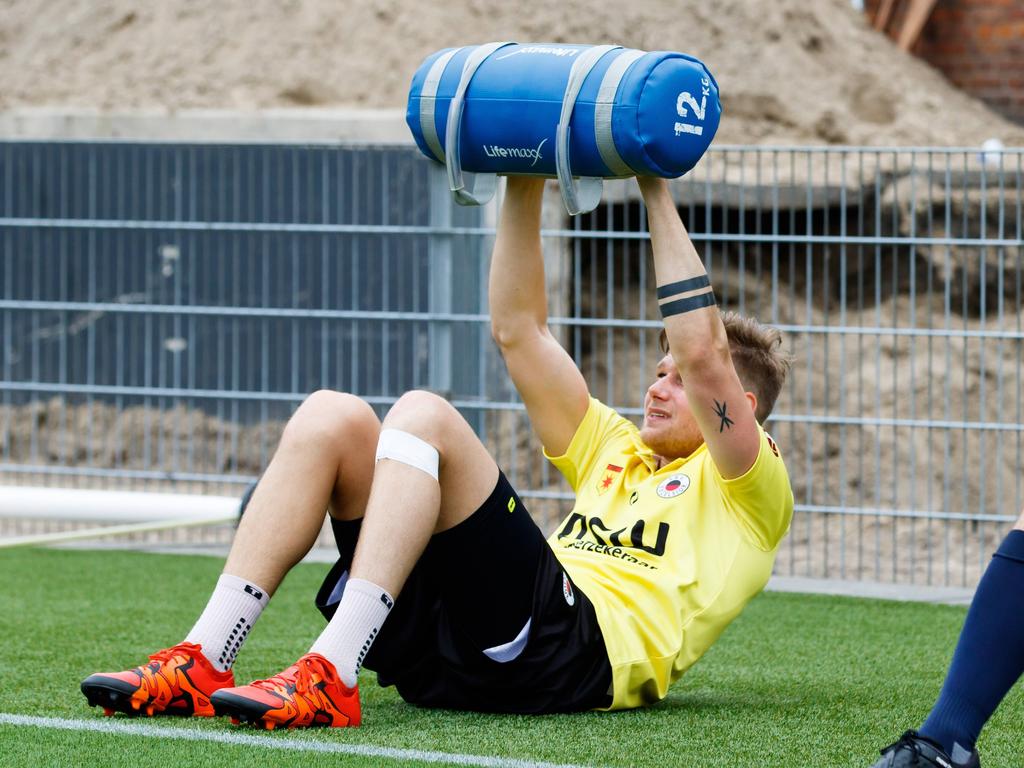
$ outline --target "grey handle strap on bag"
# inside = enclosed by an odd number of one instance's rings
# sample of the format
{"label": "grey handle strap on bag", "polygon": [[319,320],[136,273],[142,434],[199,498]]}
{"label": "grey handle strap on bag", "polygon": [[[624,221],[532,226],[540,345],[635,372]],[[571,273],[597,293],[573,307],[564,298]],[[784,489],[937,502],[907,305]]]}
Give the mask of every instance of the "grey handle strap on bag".
{"label": "grey handle strap on bag", "polygon": [[[461,205],[483,205],[494,196],[497,184],[497,175],[492,173],[484,174],[463,173],[459,154],[461,127],[465,93],[477,69],[489,56],[502,47],[515,44],[511,41],[489,43],[478,46],[465,61],[460,81],[455,94],[450,103],[446,126],[445,157],[450,188],[456,202]],[[470,177],[471,189],[467,189],[464,176]]]}
{"label": "grey handle strap on bag", "polygon": [[441,163],[445,163],[445,153],[436,129],[435,118],[437,106],[437,92],[443,75],[451,59],[463,49],[459,48],[454,48],[443,54],[434,62],[427,74],[420,97],[420,112],[419,116],[421,129],[426,142],[436,160]]}
{"label": "grey handle strap on bag", "polygon": [[585,79],[604,55],[622,47],[613,45],[600,45],[588,49],[575,60],[571,69],[563,100],[559,123],[557,128],[555,149],[556,169],[562,197],[569,215],[575,215],[593,210],[600,202],[603,190],[603,179],[599,177],[581,177],[578,183],[574,181],[571,171],[569,154],[570,122],[575,103]]}

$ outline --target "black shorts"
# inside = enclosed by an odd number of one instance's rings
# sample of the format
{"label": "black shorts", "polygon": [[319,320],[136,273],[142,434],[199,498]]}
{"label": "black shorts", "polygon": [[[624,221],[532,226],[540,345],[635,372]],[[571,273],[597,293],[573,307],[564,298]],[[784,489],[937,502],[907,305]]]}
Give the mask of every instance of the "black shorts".
{"label": "black shorts", "polygon": [[[612,673],[603,639],[591,601],[571,582],[505,475],[501,472],[495,488],[488,500],[464,522],[432,537],[366,657],[364,667],[377,672],[380,685],[394,685],[407,702],[429,707],[528,714],[587,710],[611,706]],[[332,521],[340,557],[325,579],[316,597],[317,607],[329,620],[338,605],[352,560],[362,521]],[[529,619],[530,625],[525,646],[513,660],[496,661],[483,652],[514,640]]]}

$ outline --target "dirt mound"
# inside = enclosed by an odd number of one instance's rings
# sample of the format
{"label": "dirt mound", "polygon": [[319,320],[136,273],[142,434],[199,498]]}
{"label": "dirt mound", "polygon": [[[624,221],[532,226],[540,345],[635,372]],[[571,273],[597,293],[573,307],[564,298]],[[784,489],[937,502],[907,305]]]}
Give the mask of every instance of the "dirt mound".
{"label": "dirt mound", "polygon": [[110,110],[262,109],[288,107],[403,107],[410,76],[424,56],[442,47],[500,39],[561,42],[613,42],[636,48],[681,50],[702,57],[720,82],[725,112],[718,140],[727,143],[911,145],[977,145],[994,136],[1008,145],[1024,145],[1024,128],[1011,124],[955,88],[924,63],[898,51],[888,39],[872,30],[847,0],[825,0],[811,4],[801,0],[700,2],[693,0],[646,0],[628,5],[567,0],[558,4],[529,0],[511,5],[465,0],[436,4],[413,3],[409,0],[296,0],[256,4],[239,0],[208,3],[186,0],[141,4],[125,0],[30,2],[26,0],[0,0],[0,109],[33,106],[83,107]]}

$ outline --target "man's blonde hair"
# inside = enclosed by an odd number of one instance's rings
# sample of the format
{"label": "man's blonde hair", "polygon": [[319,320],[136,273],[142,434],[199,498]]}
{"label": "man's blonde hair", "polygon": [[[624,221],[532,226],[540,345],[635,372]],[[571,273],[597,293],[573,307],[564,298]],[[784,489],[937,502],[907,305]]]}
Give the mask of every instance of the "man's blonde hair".
{"label": "man's blonde hair", "polygon": [[[743,389],[754,393],[757,399],[755,415],[759,422],[764,423],[772,411],[792,362],[790,355],[782,350],[782,336],[779,330],[771,326],[763,325],[752,318],[743,316],[731,311],[721,312],[721,318],[728,337],[732,360]],[[669,352],[666,332],[662,330],[659,339],[659,344],[663,353]]]}

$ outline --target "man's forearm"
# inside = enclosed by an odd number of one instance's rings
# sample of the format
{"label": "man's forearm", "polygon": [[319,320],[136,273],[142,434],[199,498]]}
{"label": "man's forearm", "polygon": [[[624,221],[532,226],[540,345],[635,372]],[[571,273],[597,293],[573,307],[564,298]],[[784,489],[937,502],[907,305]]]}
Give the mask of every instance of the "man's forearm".
{"label": "man's forearm", "polygon": [[644,178],[638,180],[648,209],[648,218],[658,290],[659,307],[663,316],[667,335],[678,366],[685,367],[690,359],[697,362],[716,347],[727,346],[724,329],[716,308],[714,294],[704,266],[679,216],[666,181],[662,179]]}
{"label": "man's forearm", "polygon": [[521,177],[509,177],[492,258],[489,283],[489,295],[492,329],[495,338],[501,346],[514,343],[521,333],[547,325],[546,290],[540,233],[541,209],[545,180]]}

